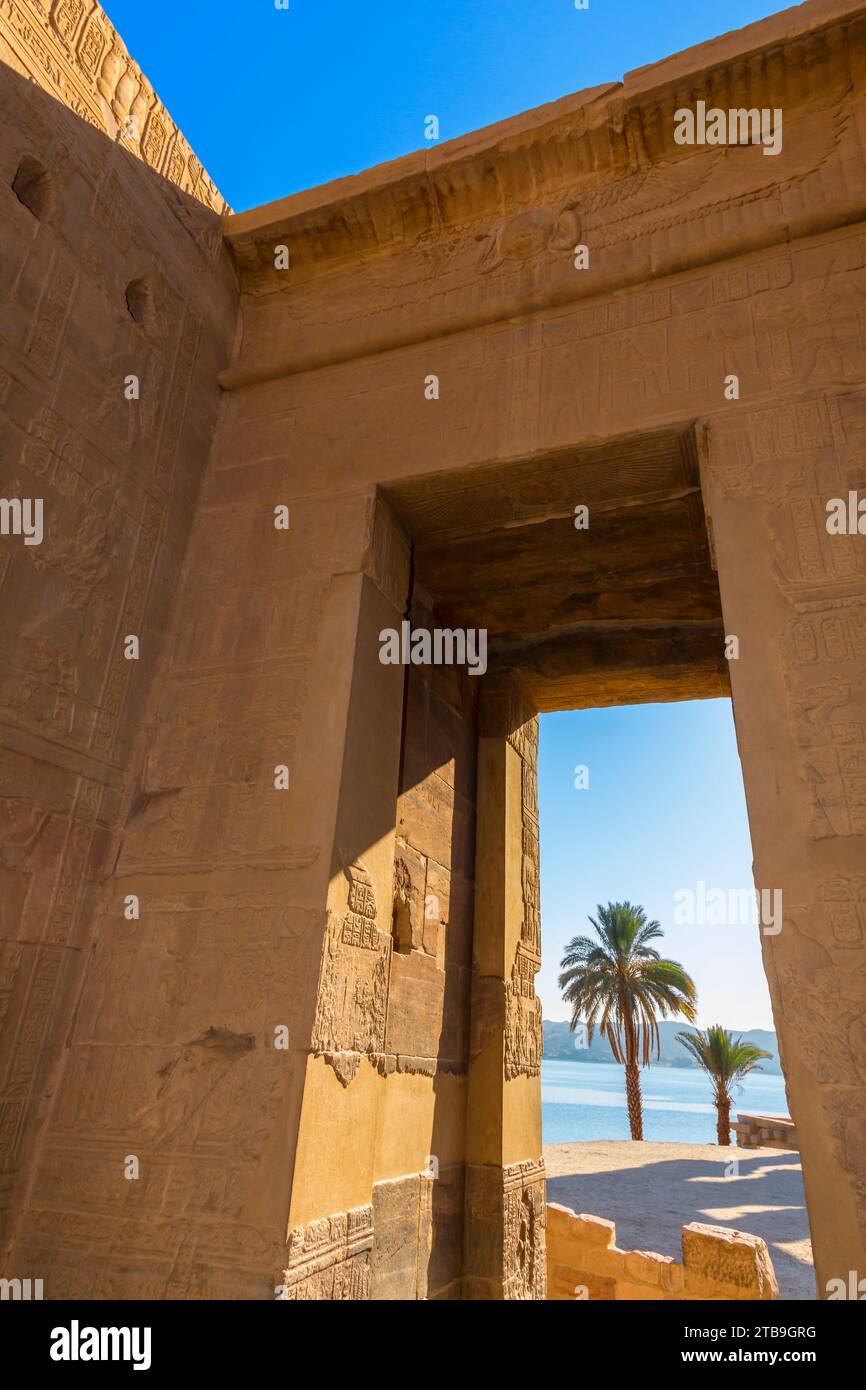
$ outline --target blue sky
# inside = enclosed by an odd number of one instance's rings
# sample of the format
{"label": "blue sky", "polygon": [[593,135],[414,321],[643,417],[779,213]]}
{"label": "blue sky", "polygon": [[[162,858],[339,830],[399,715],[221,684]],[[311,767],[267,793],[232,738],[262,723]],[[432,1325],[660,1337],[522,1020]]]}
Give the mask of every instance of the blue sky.
{"label": "blue sky", "polygon": [[[568,1018],[556,982],[563,945],[572,936],[589,932],[587,917],[599,902],[624,899],[641,904],[666,932],[661,951],[684,964],[699,988],[699,1024],[719,1023],[737,1029],[773,1026],[756,925],[675,925],[676,891],[688,889],[696,893],[701,879],[709,890],[752,890],[751,851],[740,762],[735,740],[731,701],[721,699],[557,713],[541,717],[539,768],[543,960],[539,986],[546,1018]],[[575,789],[575,767],[588,768],[588,789]]]}
{"label": "blue sky", "polygon": [[292,0],[289,11],[277,10],[270,0],[103,0],[104,8],[231,206],[240,211],[424,147],[424,118],[437,114],[443,141],[586,87],[617,80],[628,70],[771,14],[784,5],[764,0],[592,0],[586,11],[576,11],[573,0]]}
{"label": "blue sky", "polygon": [[[106,10],[225,197],[239,211],[424,147],[424,120],[436,114],[444,140],[583,88],[620,79],[626,71],[775,12],[780,4],[753,0],[590,0],[589,10],[577,11],[570,0],[290,0],[289,11],[277,10],[272,0],[105,0]],[[584,927],[597,902],[624,896],[641,902],[666,928],[666,948],[689,968],[699,986],[702,1020],[740,1028],[772,1025],[755,929],[672,926],[673,892],[702,880],[713,887],[742,888],[751,885],[751,853],[729,701],[703,702],[552,715],[542,721],[541,768],[544,958],[540,987],[547,1017],[565,1017],[555,982],[564,940]],[[577,763],[590,766],[590,790],[576,791],[572,771]]]}

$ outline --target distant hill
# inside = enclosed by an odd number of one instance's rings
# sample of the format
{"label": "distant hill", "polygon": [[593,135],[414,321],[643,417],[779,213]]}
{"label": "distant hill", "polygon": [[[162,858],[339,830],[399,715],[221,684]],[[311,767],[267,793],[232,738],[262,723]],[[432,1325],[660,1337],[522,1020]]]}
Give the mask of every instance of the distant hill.
{"label": "distant hill", "polygon": [[[575,1035],[570,1032],[568,1023],[543,1020],[543,1056],[548,1059],[576,1061],[614,1062],[609,1044],[596,1033],[589,1049],[575,1049]],[[653,1065],[693,1067],[698,1065],[676,1039],[677,1032],[688,1030],[689,1025],[681,1021],[668,1020],[660,1022],[661,1055],[657,1063],[653,1057]],[[743,1040],[753,1043],[771,1054],[770,1058],[759,1064],[766,1074],[781,1074],[776,1035],[772,1031],[753,1029],[742,1032]]]}

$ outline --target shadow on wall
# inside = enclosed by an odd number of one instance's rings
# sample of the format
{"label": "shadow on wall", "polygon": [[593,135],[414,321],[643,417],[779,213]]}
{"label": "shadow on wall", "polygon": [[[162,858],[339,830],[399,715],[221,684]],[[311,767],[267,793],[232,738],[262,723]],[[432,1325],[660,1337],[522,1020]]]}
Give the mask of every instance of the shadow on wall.
{"label": "shadow on wall", "polygon": [[783,1300],[810,1300],[816,1297],[801,1167],[797,1154],[781,1152],[745,1158],[732,1148],[731,1159],[738,1156],[738,1176],[723,1177],[725,1165],[712,1161],[673,1159],[625,1168],[547,1178],[547,1200],[616,1222],[618,1244],[625,1249],[649,1250],[679,1259],[682,1226],[697,1221],[760,1236],[768,1245]]}
{"label": "shadow on wall", "polygon": [[[0,709],[8,737],[0,812],[0,858],[3,880],[0,945],[10,963],[10,1004],[0,1058],[0,1103],[15,1120],[4,1128],[1,1147],[0,1249],[10,1237],[3,1215],[15,1207],[19,1175],[32,1169],[40,1099],[55,1085],[82,964],[96,938],[94,896],[131,800],[135,747],[167,630],[220,401],[217,375],[230,357],[238,306],[236,277],[222,240],[223,219],[19,72],[0,62],[0,467],[6,489],[44,505],[44,537],[32,547],[5,536],[0,576]],[[146,635],[147,661],[127,662],[117,637],[118,630]],[[123,393],[134,375],[138,397]]]}
{"label": "shadow on wall", "polygon": [[[429,1152],[438,1175],[432,1186],[429,1257],[424,1287],[417,1296],[454,1298],[462,1268],[465,1131],[465,1079],[468,1072],[474,888],[478,684],[457,667],[408,667],[406,672],[399,793],[396,820],[394,938],[391,956],[385,1052],[407,1060],[436,1058]],[[441,617],[415,595],[409,611],[414,625],[434,628]]]}
{"label": "shadow on wall", "polygon": [[[177,1049],[175,1130],[202,1128],[223,1104],[241,1138],[215,1134],[214,1166],[228,1173],[239,1143],[254,1163],[264,1156],[273,1113],[251,1103],[257,1084],[274,1108],[278,1091],[262,1049],[249,1048],[223,1072],[223,1049],[207,1048],[207,1071],[228,1080],[209,1113],[188,1039],[209,1038],[225,1012],[242,1013],[236,1032],[250,1035],[279,983],[259,977],[243,1000],[229,993],[215,998],[203,980],[235,980],[240,942],[218,925],[225,901],[197,912],[196,931],[150,911],[127,940],[111,912],[98,916],[112,889],[105,868],[113,860],[130,880],[144,868],[154,898],[162,877],[203,862],[225,870],[241,841],[232,816],[251,807],[250,767],[257,767],[270,732],[247,697],[230,716],[197,702],[199,686],[242,664],[262,663],[262,634],[298,579],[294,570],[265,592],[253,570],[244,583],[234,577],[256,506],[198,509],[193,556],[211,596],[188,624],[182,572],[220,401],[218,375],[230,357],[239,306],[236,274],[222,241],[223,220],[35,84],[0,63],[0,462],[22,496],[45,498],[45,543],[15,548],[0,580],[7,619],[0,634],[0,705],[15,734],[15,795],[0,798],[0,941],[14,959],[11,1005],[0,1064],[0,1099],[17,1118],[1,1153],[0,1248],[20,1243],[4,1216],[17,1205],[29,1241],[46,1191],[55,1210],[75,1207],[75,1165],[64,1165],[64,1183],[48,1177],[26,1213],[17,1193],[24,1175],[44,1173],[60,1145],[56,1108],[39,1133],[35,1121],[46,1093],[67,1098],[79,1086],[96,1118],[75,1122],[78,1144],[118,1124],[127,1104],[148,1119],[124,1122],[149,1153],[169,1111],[150,1060],[155,1047]],[[388,950],[387,1018],[375,1050],[404,1072],[431,1076],[430,1132],[418,1137],[417,1168],[434,1159],[442,1179],[434,1185],[427,1290],[447,1297],[461,1271],[463,1161],[472,931],[477,684],[456,671],[434,669],[408,675],[400,799],[374,796],[339,844],[351,864],[397,826],[414,917]],[[268,1253],[230,1286],[268,1297],[282,1264],[290,1174],[287,1162],[262,1223]],[[358,760],[356,785],[376,789],[395,750],[371,742],[370,690],[352,698],[346,744]],[[299,908],[300,929],[276,960],[282,979],[318,970],[320,921]],[[127,1094],[107,1094],[90,1061],[96,1049],[104,1066],[127,1054],[139,1068]],[[292,1035],[306,1041],[313,1027],[317,989],[304,983],[292,1001]],[[62,1273],[82,1291],[109,1287],[113,1272],[101,1258]],[[119,631],[145,634],[146,660],[127,663],[116,637]],[[174,621],[184,625],[176,667],[166,670],[163,642]],[[164,944],[173,930],[184,947],[168,976]],[[165,1217],[157,1235],[171,1251],[178,1224]],[[143,387],[133,410],[122,387],[132,373]],[[84,1005],[69,1025],[85,961]],[[129,1021],[126,981],[135,979],[135,1022]],[[23,1245],[29,1259],[48,1259],[48,1245]],[[45,746],[60,750],[48,785]],[[288,717],[283,691],[274,714],[283,729]],[[221,1212],[233,1240],[241,1238],[232,1213]],[[334,584],[324,559],[314,583]],[[222,1011],[203,1022],[192,1017],[203,1007]],[[262,1184],[252,1177],[250,1204],[256,1206]],[[151,720],[145,752],[138,736]],[[190,1165],[191,1191],[201,1175]]]}

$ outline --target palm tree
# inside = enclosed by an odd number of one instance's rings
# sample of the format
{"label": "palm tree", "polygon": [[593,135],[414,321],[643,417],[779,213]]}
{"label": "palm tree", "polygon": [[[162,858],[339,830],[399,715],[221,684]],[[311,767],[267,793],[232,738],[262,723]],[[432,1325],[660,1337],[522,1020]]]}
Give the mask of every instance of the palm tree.
{"label": "palm tree", "polygon": [[626,1093],[631,1139],[642,1140],[643,1134],[639,1066],[649,1066],[652,1047],[658,1058],[660,1051],[658,1016],[679,1015],[691,1022],[695,1019],[696,987],[680,963],[663,958],[649,943],[663,935],[659,922],[647,921],[644,908],[625,902],[597,906],[597,919],[588,917],[597,937],[574,937],[568,944],[562,959],[559,985],[565,1000],[572,1006],[571,1031],[584,1019],[590,1044],[596,1026],[609,1043],[616,1061],[625,1065]]}
{"label": "palm tree", "polygon": [[710,1077],[714,1090],[714,1100],[717,1110],[717,1141],[720,1146],[730,1146],[730,1114],[733,1086],[754,1070],[763,1070],[758,1065],[760,1060],[770,1057],[769,1053],[752,1044],[742,1041],[741,1035],[734,1039],[733,1033],[715,1024],[705,1031],[680,1032],[676,1039],[688,1050]]}

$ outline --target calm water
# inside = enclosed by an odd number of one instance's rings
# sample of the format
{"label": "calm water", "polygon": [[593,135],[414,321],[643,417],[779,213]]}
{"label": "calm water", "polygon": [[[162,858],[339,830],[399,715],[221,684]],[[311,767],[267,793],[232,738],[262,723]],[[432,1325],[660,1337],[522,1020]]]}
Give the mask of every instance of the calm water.
{"label": "calm water", "polygon": [[[542,1061],[542,1118],[544,1142],[551,1143],[586,1140],[629,1139],[623,1068],[614,1064],[549,1060]],[[646,1140],[691,1143],[715,1142],[715,1109],[709,1080],[701,1070],[664,1067],[652,1067],[641,1072],[644,1118],[644,1136]],[[739,1108],[764,1114],[788,1114],[782,1076],[753,1073],[734,1093],[733,1117]]]}

